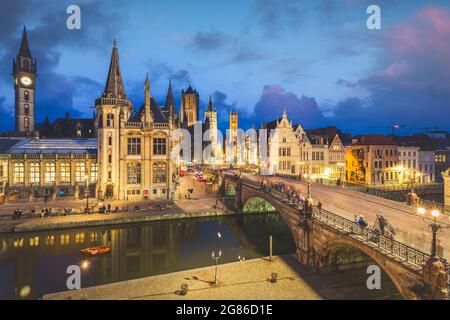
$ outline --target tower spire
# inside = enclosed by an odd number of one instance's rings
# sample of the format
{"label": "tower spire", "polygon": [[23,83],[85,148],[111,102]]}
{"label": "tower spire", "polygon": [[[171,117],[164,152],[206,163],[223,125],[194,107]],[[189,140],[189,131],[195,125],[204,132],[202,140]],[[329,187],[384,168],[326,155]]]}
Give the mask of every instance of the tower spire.
{"label": "tower spire", "polygon": [[174,107],[174,97],[172,89],[171,80],[172,79],[169,79],[169,83],[167,95],[165,104],[165,108],[166,110],[170,110],[170,108]]}
{"label": "tower spire", "polygon": [[148,73],[146,73],[145,86],[144,84],[145,92],[145,104],[146,106],[150,106],[150,83]]}
{"label": "tower spire", "polygon": [[29,48],[27,36],[26,26],[24,26],[22,36],[21,44],[19,52],[19,56],[26,57],[31,59],[32,58],[30,49]]}
{"label": "tower spire", "polygon": [[127,98],[120,69],[119,60],[118,49],[116,45],[116,39],[114,39],[111,58],[109,70],[103,96],[106,97],[125,99]]}
{"label": "tower spire", "polygon": [[207,110],[207,112],[210,112],[215,111],[214,108],[212,101],[212,97],[210,94],[209,99]]}

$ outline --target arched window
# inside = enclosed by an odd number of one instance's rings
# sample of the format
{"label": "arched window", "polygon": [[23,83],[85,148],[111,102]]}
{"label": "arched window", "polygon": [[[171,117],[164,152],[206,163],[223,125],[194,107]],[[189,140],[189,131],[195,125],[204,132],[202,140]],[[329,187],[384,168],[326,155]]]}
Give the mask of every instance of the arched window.
{"label": "arched window", "polygon": [[24,107],[24,111],[25,115],[28,115],[29,113],[29,104],[25,104]]}
{"label": "arched window", "polygon": [[30,165],[30,171],[29,173],[30,183],[39,183],[40,181],[40,164],[37,162],[32,162]]}
{"label": "arched window", "polygon": [[45,183],[54,183],[55,181],[56,170],[56,166],[55,163],[51,162],[52,163],[46,163],[45,166]]}
{"label": "arched window", "polygon": [[112,113],[108,113],[107,116],[107,118],[106,123],[107,127],[114,127],[114,115]]}
{"label": "arched window", "polygon": [[60,166],[60,179],[61,183],[70,183],[71,179],[70,170],[70,163],[68,162],[62,162]]}
{"label": "arched window", "polygon": [[127,167],[127,180],[128,184],[140,184],[141,182],[141,164],[139,163],[129,163]]}
{"label": "arched window", "polygon": [[166,183],[166,175],[167,167],[165,162],[158,162],[153,164],[153,183]]}
{"label": "arched window", "polygon": [[28,90],[25,90],[24,93],[24,99],[25,101],[29,101],[30,99],[30,94]]}
{"label": "arched window", "polygon": [[29,119],[30,118],[26,117],[24,119],[24,128],[28,129],[29,127]]}
{"label": "arched window", "polygon": [[13,182],[16,184],[20,183],[24,183],[24,164],[20,162],[21,163],[18,163],[14,164],[13,175]]}

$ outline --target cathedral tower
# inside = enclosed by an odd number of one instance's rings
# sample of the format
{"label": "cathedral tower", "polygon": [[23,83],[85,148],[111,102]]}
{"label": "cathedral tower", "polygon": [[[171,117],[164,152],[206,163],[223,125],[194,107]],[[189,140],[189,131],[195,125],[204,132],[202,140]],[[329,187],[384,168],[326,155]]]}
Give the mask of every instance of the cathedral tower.
{"label": "cathedral tower", "polygon": [[116,199],[118,196],[120,183],[121,179],[119,166],[120,156],[119,140],[120,137],[121,123],[125,121],[130,117],[132,110],[132,104],[128,99],[126,94],[120,69],[118,49],[114,40],[110,64],[105,87],[102,97],[98,98],[95,103],[97,113],[98,139],[98,167],[99,175],[97,189],[99,199]]}
{"label": "cathedral tower", "polygon": [[181,102],[180,115],[181,119],[186,118],[188,127],[194,125],[199,119],[199,96],[196,90],[193,90],[190,85],[186,91],[183,90],[181,94]]}
{"label": "cathedral tower", "polygon": [[36,61],[33,60],[29,47],[28,42],[26,29],[24,26],[21,44],[19,52],[15,59],[13,61],[13,71],[15,95],[15,128],[16,132],[22,132],[29,133],[34,131],[35,121],[35,90],[36,68]]}

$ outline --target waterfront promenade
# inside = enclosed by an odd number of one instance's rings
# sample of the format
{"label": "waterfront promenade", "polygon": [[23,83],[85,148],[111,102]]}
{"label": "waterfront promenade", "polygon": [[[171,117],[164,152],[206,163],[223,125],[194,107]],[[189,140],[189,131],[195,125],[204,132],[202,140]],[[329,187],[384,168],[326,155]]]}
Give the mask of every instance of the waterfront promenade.
{"label": "waterfront promenade", "polygon": [[[208,267],[161,275],[70,291],[45,295],[43,299],[53,300],[66,299],[77,300],[81,299],[94,300],[100,299],[117,300],[215,300],[219,299],[249,300],[309,300],[332,299],[373,299],[387,298],[378,292],[370,292],[364,287],[362,292],[354,289],[365,285],[365,270],[361,270],[359,277],[353,273],[350,283],[348,275],[344,273],[325,275],[311,272],[300,265],[292,255],[286,256],[276,256],[270,261],[266,258],[257,259],[220,265],[218,273],[219,284],[214,286],[214,267]],[[186,295],[180,295],[179,292],[182,284],[188,284],[188,291]],[[269,282],[272,273],[277,273],[278,279],[276,283]]]}
{"label": "waterfront promenade", "polygon": [[[221,200],[204,182],[197,181],[190,175],[181,179],[179,188],[180,200],[174,201],[151,201],[147,200],[137,201],[103,201],[104,205],[110,204],[113,211],[116,206],[120,209],[117,213],[101,214],[79,214],[86,207],[86,200],[58,201],[45,203],[39,202],[23,203],[11,202],[0,206],[0,232],[14,232],[37,231],[53,230],[71,228],[101,226],[128,223],[189,218],[195,218],[235,214],[227,209]],[[51,208],[54,213],[58,209],[69,208],[77,213],[64,216],[52,216],[41,219],[37,213],[32,217],[26,216],[16,220],[12,220],[12,213],[14,209],[20,209],[29,214],[30,210],[34,209],[39,213],[43,207]],[[189,188],[195,189],[191,200],[186,200],[184,196]],[[164,210],[155,210],[156,203],[163,206]],[[98,200],[90,199],[89,205],[98,204]],[[127,211],[121,210],[125,207],[129,207]],[[140,210],[133,210],[136,205]]]}

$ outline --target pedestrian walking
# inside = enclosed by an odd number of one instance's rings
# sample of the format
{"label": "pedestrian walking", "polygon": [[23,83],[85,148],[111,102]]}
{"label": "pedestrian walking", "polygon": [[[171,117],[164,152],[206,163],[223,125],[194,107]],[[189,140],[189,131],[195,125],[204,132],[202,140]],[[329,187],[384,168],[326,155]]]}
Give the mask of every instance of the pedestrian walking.
{"label": "pedestrian walking", "polygon": [[320,214],[321,212],[322,208],[322,204],[319,199],[317,206],[317,207],[319,211]]}

